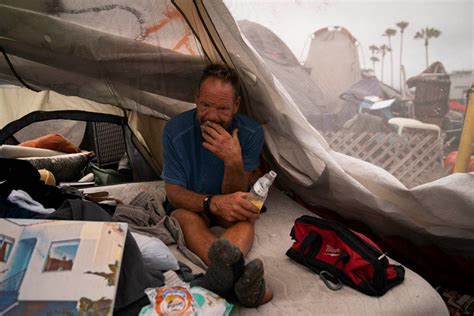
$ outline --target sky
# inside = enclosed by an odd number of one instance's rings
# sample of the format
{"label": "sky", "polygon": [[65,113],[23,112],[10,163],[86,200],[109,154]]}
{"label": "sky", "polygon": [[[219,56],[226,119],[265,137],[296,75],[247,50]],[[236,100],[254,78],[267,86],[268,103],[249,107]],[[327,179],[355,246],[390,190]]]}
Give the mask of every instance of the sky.
{"label": "sky", "polygon": [[[398,87],[399,77],[400,33],[396,23],[402,21],[410,23],[404,33],[402,62],[405,67],[407,78],[418,74],[426,68],[425,48],[423,40],[413,38],[416,32],[426,27],[432,27],[441,31],[441,36],[430,40],[428,50],[430,64],[435,61],[441,61],[448,72],[474,69],[474,0],[399,0],[395,1],[385,0],[313,0],[223,0],[236,19],[246,19],[263,25],[270,29],[282,39],[301,62],[304,49],[309,46],[309,35],[321,28],[329,26],[345,26],[358,41],[362,50],[359,55],[361,67],[372,68],[371,53],[367,48],[371,45],[381,46],[388,43],[387,37],[381,36],[388,27],[397,30],[397,34],[391,39],[394,65],[394,86]],[[390,56],[386,54],[384,65],[384,82],[390,84]],[[380,80],[380,62],[375,67],[376,74]]]}

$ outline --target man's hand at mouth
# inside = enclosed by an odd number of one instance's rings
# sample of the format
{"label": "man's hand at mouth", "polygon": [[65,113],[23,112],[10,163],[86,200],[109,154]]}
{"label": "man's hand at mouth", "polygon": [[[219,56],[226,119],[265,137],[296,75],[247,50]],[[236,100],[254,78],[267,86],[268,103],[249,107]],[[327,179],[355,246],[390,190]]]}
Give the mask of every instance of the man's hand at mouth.
{"label": "man's hand at mouth", "polygon": [[208,124],[203,124],[204,126],[202,135],[204,139],[203,146],[205,148],[211,152],[216,156],[227,164],[232,164],[233,161],[240,162],[242,161],[240,143],[238,137],[238,130],[236,129],[233,130],[232,135],[227,132],[222,126],[216,123],[208,121]]}

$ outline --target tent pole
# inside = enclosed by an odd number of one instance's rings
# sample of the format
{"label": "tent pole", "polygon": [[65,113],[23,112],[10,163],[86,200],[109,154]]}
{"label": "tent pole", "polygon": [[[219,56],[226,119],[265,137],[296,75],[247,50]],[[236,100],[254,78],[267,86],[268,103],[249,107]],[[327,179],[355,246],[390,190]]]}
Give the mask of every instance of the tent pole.
{"label": "tent pole", "polygon": [[474,84],[472,84],[468,96],[468,104],[466,110],[463,128],[462,132],[454,169],[454,172],[462,172],[464,173],[468,171],[470,161],[474,138]]}

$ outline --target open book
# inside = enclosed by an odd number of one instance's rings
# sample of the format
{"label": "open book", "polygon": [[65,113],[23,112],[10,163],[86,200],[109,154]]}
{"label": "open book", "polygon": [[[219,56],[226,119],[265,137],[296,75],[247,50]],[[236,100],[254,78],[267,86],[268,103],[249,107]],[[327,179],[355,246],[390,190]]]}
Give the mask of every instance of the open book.
{"label": "open book", "polygon": [[7,315],[112,315],[126,235],[127,223],[75,221],[11,219],[0,219],[0,315]]}

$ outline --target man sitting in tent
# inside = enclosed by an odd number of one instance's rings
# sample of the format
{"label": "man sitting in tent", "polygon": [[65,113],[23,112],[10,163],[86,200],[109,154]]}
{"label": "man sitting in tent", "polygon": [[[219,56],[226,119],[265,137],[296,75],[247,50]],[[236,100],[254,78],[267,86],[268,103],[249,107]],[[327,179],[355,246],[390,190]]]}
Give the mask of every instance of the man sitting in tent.
{"label": "man sitting in tent", "polygon": [[[246,200],[251,179],[259,164],[259,157],[263,144],[263,129],[258,123],[238,113],[240,101],[240,86],[238,77],[234,70],[222,65],[213,64],[205,68],[196,95],[196,108],[176,116],[167,123],[163,133],[164,160],[163,177],[168,201],[166,207],[168,212],[179,221],[188,248],[198,255],[209,267],[204,278],[197,280],[194,285],[199,285],[225,297],[233,290],[242,305],[254,308],[272,299],[272,291],[266,287],[263,277],[263,265],[260,259],[253,260],[244,267],[243,255],[247,254],[252,246],[254,238],[254,222],[259,216],[259,209]],[[220,238],[209,228],[216,225],[223,226],[225,230]]]}

